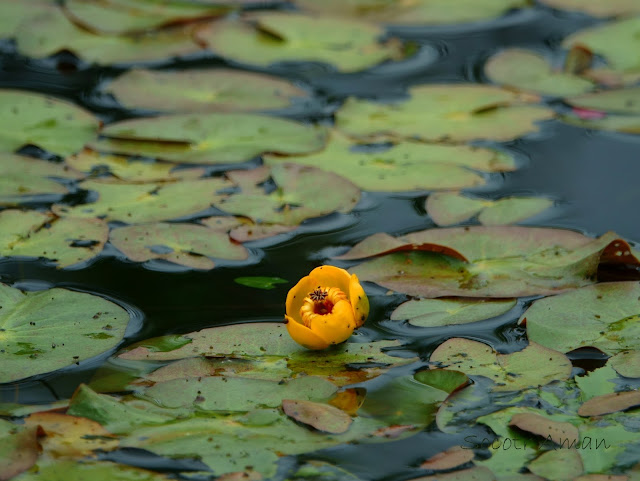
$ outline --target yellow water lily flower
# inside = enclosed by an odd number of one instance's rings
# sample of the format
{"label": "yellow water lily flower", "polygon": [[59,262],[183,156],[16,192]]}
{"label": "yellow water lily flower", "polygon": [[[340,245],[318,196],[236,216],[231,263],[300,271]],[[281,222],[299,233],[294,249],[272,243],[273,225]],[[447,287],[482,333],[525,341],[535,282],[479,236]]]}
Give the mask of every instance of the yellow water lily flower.
{"label": "yellow water lily flower", "polygon": [[289,291],[286,301],[286,319],[288,332],[296,342],[309,349],[319,350],[344,341],[350,337],[354,329],[363,325],[369,313],[369,304],[368,299],[356,275],[337,267],[325,265],[314,269],[308,276],[304,277]]}

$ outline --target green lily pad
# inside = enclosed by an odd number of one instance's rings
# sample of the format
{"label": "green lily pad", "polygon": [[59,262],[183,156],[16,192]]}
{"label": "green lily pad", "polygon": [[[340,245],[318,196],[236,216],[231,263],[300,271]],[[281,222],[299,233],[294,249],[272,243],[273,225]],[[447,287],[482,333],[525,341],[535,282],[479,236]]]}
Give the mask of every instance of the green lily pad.
{"label": "green lily pad", "polygon": [[[599,422],[590,422],[581,424],[579,429],[582,442],[579,451],[582,457],[585,472],[607,472],[620,466],[638,462],[637,445],[638,434],[637,429],[633,424],[637,425],[637,413],[633,418],[631,413],[622,413],[619,418],[615,415],[607,416]],[[632,426],[628,430],[625,426],[625,421],[632,421]],[[625,456],[625,452],[630,454]]]}
{"label": "green lily pad", "polygon": [[225,13],[229,8],[214,4],[175,1],[171,2],[163,2],[143,0],[65,0],[65,11],[74,22],[90,31],[98,33],[118,34],[150,30],[172,23],[220,15]]}
{"label": "green lily pad", "polygon": [[282,164],[271,167],[271,177],[278,188],[268,194],[254,189],[245,190],[230,196],[218,205],[221,210],[237,215],[248,217],[257,222],[295,226],[310,218],[322,216],[336,211],[345,213],[351,211],[360,199],[360,190],[347,180],[337,175],[316,168],[291,164]]}
{"label": "green lily pad", "polygon": [[129,318],[128,313],[121,307],[98,296],[56,288],[43,291],[25,293],[0,283],[0,338],[3,346],[0,357],[3,368],[0,372],[0,383],[10,382],[38,374],[46,373],[69,366],[107,351],[118,345],[123,338]]}
{"label": "green lily pad", "polygon": [[613,356],[608,362],[621,376],[633,378],[640,378],[640,350],[629,350],[620,352]]}
{"label": "green lily pad", "polygon": [[546,95],[563,97],[570,95],[576,95],[590,90],[594,87],[592,82],[576,75],[554,70],[546,58],[534,52],[523,49],[512,48],[504,50],[490,58],[485,66],[485,73],[490,80],[496,83],[520,90],[529,91]]}
{"label": "green lily pad", "polygon": [[207,114],[185,114],[126,120],[108,125],[101,133],[110,139],[104,139],[92,144],[96,150],[144,156],[185,163],[204,163],[208,164],[242,162],[266,152],[276,152],[284,154],[295,154],[312,152],[322,148],[325,142],[325,131],[319,127],[309,126],[283,119],[251,114],[211,113]]}
{"label": "green lily pad", "polygon": [[606,2],[602,2],[598,0],[540,0],[542,4],[558,9],[575,11],[579,11],[595,17],[601,17],[601,18],[631,15],[640,13],[640,5],[633,0],[611,0]]}
{"label": "green lily pad", "polygon": [[108,220],[116,220],[128,223],[140,223],[161,221],[191,215],[206,209],[220,201],[223,196],[217,192],[229,186],[228,182],[220,178],[210,178],[195,180],[181,181],[170,183],[136,184],[105,182],[90,180],[80,183],[79,188],[97,192],[99,196],[95,202],[73,206],[57,204],[52,207],[53,212],[61,216],[77,218],[92,218],[99,217]]}
{"label": "green lily pad", "polygon": [[336,114],[336,127],[352,136],[366,139],[375,136],[383,135],[404,138],[415,138],[425,141],[465,142],[477,139],[508,141],[538,130],[536,122],[553,118],[554,114],[551,110],[538,106],[527,105],[533,98],[522,96],[508,90],[490,86],[457,84],[443,85],[418,86],[410,89],[410,99],[401,102],[391,103],[373,102],[349,98]]}
{"label": "green lily pad", "polygon": [[52,260],[61,268],[71,266],[90,259],[96,256],[101,252],[108,237],[108,224],[101,219],[84,219],[58,218],[52,214],[33,211],[5,210],[0,213],[0,256],[7,257],[23,256],[28,257],[42,257]]}
{"label": "green lily pad", "polygon": [[294,420],[310,426],[320,431],[335,434],[340,434],[346,432],[353,421],[351,417],[343,411],[331,405],[309,401],[285,399],[282,403],[283,412]]}
{"label": "green lily pad", "polygon": [[453,338],[440,345],[431,355],[430,360],[461,371],[467,374],[487,377],[496,383],[493,389],[497,391],[515,391],[547,384],[557,380],[565,380],[569,378],[572,369],[571,362],[561,353],[532,342],[524,350],[510,354],[498,354],[487,345],[483,343],[460,338]]}
{"label": "green lily pad", "polygon": [[588,118],[584,118],[580,116],[572,115],[564,115],[559,118],[564,122],[576,126],[588,129],[623,132],[621,133],[640,134],[640,116],[629,116],[607,115],[603,117]]}
{"label": "green lily pad", "polygon": [[373,151],[353,150],[359,146],[336,132],[332,132],[331,140],[323,151],[313,154],[301,156],[281,157],[273,155],[265,155],[265,162],[269,165],[288,162],[316,167],[338,174],[348,179],[363,190],[382,191],[435,190],[464,188],[485,184],[485,178],[470,169],[491,172],[511,171],[515,169],[514,159],[506,154],[489,149],[464,146],[450,146],[409,142],[402,142]]}
{"label": "green lily pad", "polygon": [[268,290],[273,289],[278,285],[276,284],[288,283],[288,281],[284,279],[277,277],[262,277],[257,276],[253,277],[243,277],[235,278],[233,282],[249,287]]}
{"label": "green lily pad", "polygon": [[428,369],[417,372],[414,376],[414,379],[422,383],[450,394],[469,384],[469,379],[466,374],[459,371],[440,369]]}
{"label": "green lily pad", "polygon": [[565,101],[575,107],[612,113],[631,114],[640,114],[640,87],[630,87],[630,88],[615,90],[609,90],[586,94],[567,98]]}
{"label": "green lily pad", "polygon": [[24,20],[16,31],[16,42],[18,51],[23,55],[35,58],[45,58],[65,50],[72,52],[84,61],[101,65],[128,63],[154,62],[191,55],[203,50],[192,39],[193,27],[187,24],[137,35],[106,36],[94,34],[74,24],[59,8],[39,12]]}
{"label": "green lily pad", "polygon": [[604,366],[589,372],[582,376],[577,376],[573,379],[580,390],[580,400],[585,401],[597,396],[615,392],[617,385],[615,381],[618,377],[615,370],[608,364]]}
{"label": "green lily pad", "polygon": [[579,31],[567,37],[563,42],[563,47],[568,48],[579,46],[586,48],[604,57],[610,67],[618,71],[627,72],[640,72],[640,59],[637,54],[640,47],[640,16],[636,16],[602,24]]}
{"label": "green lily pad", "polygon": [[463,299],[423,299],[407,301],[394,310],[390,316],[390,320],[407,320],[410,324],[420,327],[437,327],[441,326],[465,324],[492,318],[504,314],[516,305],[516,299]]}
{"label": "green lily pad", "polygon": [[106,461],[100,461],[68,459],[50,459],[39,461],[36,465],[37,469],[31,470],[13,479],[13,481],[36,481],[64,479],[66,481],[85,481],[89,478],[93,481],[169,481],[173,479],[166,475],[142,469]]}
{"label": "green lily pad", "polygon": [[99,120],[87,111],[68,102],[40,94],[16,90],[2,89],[0,93],[0,150],[8,152],[14,151],[24,146],[32,144],[61,156],[69,155],[82,149],[84,145],[95,137],[99,124]]}
{"label": "green lily pad", "polygon": [[30,200],[35,196],[45,194],[65,194],[69,191],[64,185],[51,179],[77,179],[83,176],[79,173],[74,171],[65,165],[13,154],[0,153],[0,204],[7,204],[18,203]]}
{"label": "green lily pad", "polygon": [[12,479],[16,476],[32,467],[37,461],[40,451],[40,447],[38,443],[37,429],[33,428],[26,428],[1,419],[0,420],[0,462],[2,465],[2,473],[0,473],[0,480],[4,481]]}
{"label": "green lily pad", "polygon": [[339,0],[326,0],[319,2],[312,0],[296,0],[296,4],[312,12],[328,13],[341,16],[348,15],[363,19],[397,25],[437,25],[470,22],[485,21],[501,16],[513,9],[527,7],[528,3],[523,0],[464,0],[456,3],[456,8],[451,8],[451,3],[447,0],[421,0],[401,2],[390,0],[350,0],[346,2]]}
{"label": "green lily pad", "polygon": [[248,252],[243,246],[233,243],[226,233],[200,225],[186,224],[155,223],[151,224],[129,226],[113,229],[110,235],[110,242],[130,259],[136,262],[144,262],[154,259],[161,259],[191,268],[208,270],[214,268],[214,263],[209,257],[233,260],[244,260],[248,258]]}
{"label": "green lily pad", "polygon": [[202,176],[205,171],[200,168],[176,169],[176,164],[164,162],[152,162],[128,158],[123,156],[109,155],[103,155],[90,150],[85,150],[77,154],[66,158],[65,163],[78,171],[89,173],[109,173],[118,179],[129,182],[148,182],[171,181],[182,179],[194,179]]}
{"label": "green lily pad", "polygon": [[570,481],[584,472],[584,469],[581,456],[577,450],[563,449],[557,450],[547,451],[528,464],[527,468],[533,473],[547,479],[553,479],[559,481]]}
{"label": "green lily pad", "polygon": [[0,19],[0,38],[13,37],[17,32],[19,27],[23,20],[34,15],[34,13],[48,9],[53,9],[55,4],[54,0],[31,0],[28,2],[22,2],[16,3],[11,0],[0,0],[0,9],[4,12]]}
{"label": "green lily pad", "polygon": [[460,223],[478,214],[478,221],[484,225],[505,225],[519,222],[540,213],[553,205],[553,200],[537,197],[508,197],[495,201],[468,197],[455,192],[444,192],[430,195],[427,199],[425,207],[428,214],[436,224],[445,226]]}
{"label": "green lily pad", "polygon": [[421,297],[462,296],[467,297],[512,297],[555,293],[593,283],[600,264],[615,263],[637,265],[638,261],[627,244],[612,233],[593,239],[569,230],[522,227],[473,227],[431,229],[406,235],[397,239],[388,236],[365,239],[339,259],[357,259],[380,256],[349,269],[362,280],[374,282],[393,290]]}
{"label": "green lily pad", "polygon": [[290,106],[292,98],[305,97],[307,93],[284,80],[261,74],[222,69],[209,70],[164,71],[134,70],[128,71],[110,83],[105,90],[113,95],[124,107],[164,112],[254,111],[280,109]]}
{"label": "green lily pad", "polygon": [[536,301],[531,306],[521,317],[518,322],[526,325],[528,338],[546,347],[560,351],[566,352],[585,346],[595,347],[608,354],[614,354],[624,350],[640,348],[640,306],[637,301],[640,296],[640,287],[637,282],[612,282],[585,287],[557,296]]}
{"label": "green lily pad", "polygon": [[229,20],[222,22],[215,22],[197,31],[196,38],[218,54],[233,61],[264,66],[279,62],[292,61],[311,61],[329,63],[341,71],[350,72],[366,69],[384,61],[400,57],[401,53],[401,43],[394,39],[381,44],[379,40],[385,33],[383,29],[374,25],[354,20],[337,17],[312,16],[279,12],[254,14],[249,20]]}

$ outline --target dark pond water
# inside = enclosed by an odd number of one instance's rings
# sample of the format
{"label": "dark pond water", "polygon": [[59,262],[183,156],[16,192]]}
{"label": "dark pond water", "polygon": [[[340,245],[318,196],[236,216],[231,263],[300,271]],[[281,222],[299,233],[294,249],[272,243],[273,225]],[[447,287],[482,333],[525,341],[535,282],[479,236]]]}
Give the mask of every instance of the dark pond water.
{"label": "dark pond water", "polygon": [[[77,270],[58,270],[37,261],[0,260],[0,280],[28,290],[50,287],[69,287],[113,298],[130,308],[135,318],[127,343],[167,333],[182,333],[222,324],[282,319],[285,295],[292,284],[316,266],[376,231],[399,234],[434,226],[423,209],[427,191],[398,194],[365,193],[352,214],[334,214],[307,222],[291,236],[249,243],[252,256],[246,263],[226,262],[210,272],[179,271],[158,264],[156,269],[122,261],[108,250],[91,266]],[[486,187],[469,191],[494,199],[510,194],[538,194],[552,197],[558,203],[550,212],[526,224],[570,228],[595,236],[611,230],[630,240],[640,239],[639,204],[640,138],[629,135],[589,131],[550,120],[540,133],[501,145],[518,156],[519,170],[505,174],[492,174]],[[403,97],[408,86],[439,82],[484,82],[482,64],[494,52],[503,47],[520,46],[544,52],[558,47],[560,40],[569,33],[598,22],[590,17],[538,8],[515,13],[495,21],[458,27],[393,29],[392,33],[419,46],[419,55],[400,63],[380,66],[363,73],[339,75],[324,66],[306,64],[281,66],[263,70],[295,81],[315,93],[314,100],[295,108],[292,118],[332,123],[332,113],[348,95],[382,99]],[[72,100],[110,121],[136,115],[118,108],[112,100],[96,93],[97,86],[123,71],[115,68],[97,68],[82,64],[66,53],[40,62],[19,56],[10,41],[0,45],[0,87],[12,87],[47,93]],[[462,336],[485,341],[502,352],[518,351],[525,343],[523,331],[514,325],[520,310],[479,325],[420,330],[387,321],[390,311],[406,298],[401,295],[387,296],[384,289],[366,286],[372,305],[371,318],[359,334],[371,340],[393,338],[409,341],[404,349],[417,352],[424,361],[438,344],[449,337]],[[460,437],[428,430],[414,437],[394,443],[348,446],[323,451],[318,458],[332,461],[366,479],[404,479],[420,460],[461,442]],[[70,369],[0,387],[1,401],[33,403],[68,398],[80,382],[88,382],[105,357]],[[239,276],[279,276],[291,282],[269,291],[249,289],[232,282]],[[126,451],[110,458],[153,468],[178,469],[185,465]],[[157,68],[234,67],[212,56],[161,65]],[[398,373],[410,372],[417,366],[411,365]],[[519,303],[524,308],[527,298]]]}

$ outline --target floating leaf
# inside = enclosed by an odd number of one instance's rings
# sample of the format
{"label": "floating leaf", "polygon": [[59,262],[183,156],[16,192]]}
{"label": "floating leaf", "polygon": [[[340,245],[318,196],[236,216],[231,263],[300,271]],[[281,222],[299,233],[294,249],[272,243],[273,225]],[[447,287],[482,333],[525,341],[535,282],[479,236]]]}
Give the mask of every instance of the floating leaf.
{"label": "floating leaf", "polygon": [[640,350],[632,350],[628,351],[622,351],[613,356],[608,362],[621,376],[633,378],[640,378]]}
{"label": "floating leaf", "polygon": [[640,87],[630,87],[630,88],[615,90],[609,90],[586,94],[567,98],[566,102],[578,108],[614,113],[631,114],[640,114]]}
{"label": "floating leaf", "polygon": [[559,445],[563,445],[566,441],[571,445],[575,445],[579,440],[579,431],[572,423],[555,421],[539,414],[533,413],[519,413],[512,416],[509,425],[542,437],[546,439],[550,440]]}
{"label": "floating leaf", "polygon": [[[640,59],[637,54],[640,47],[640,16],[637,16],[616,21],[599,24],[593,27],[581,30],[564,39],[563,47],[570,48],[577,46],[586,48],[604,57],[610,67],[623,72],[636,72],[640,70]],[[602,5],[610,5],[608,3]]]}
{"label": "floating leaf", "polygon": [[510,354],[498,354],[487,345],[483,343],[460,338],[453,338],[440,345],[431,355],[430,361],[440,363],[468,374],[487,377],[495,382],[494,390],[501,391],[514,391],[547,384],[554,381],[568,379],[572,369],[570,361],[561,353],[531,342],[524,350]]}
{"label": "floating leaf", "polygon": [[640,13],[640,5],[634,0],[611,0],[604,2],[597,0],[539,0],[544,4],[553,8],[575,11],[579,11],[595,17],[609,17],[630,15]]}
{"label": "floating leaf", "polygon": [[229,9],[217,4],[211,4],[191,2],[166,2],[131,0],[65,0],[65,11],[75,23],[91,31],[98,33],[118,34],[149,30],[173,23],[220,15]]}
{"label": "floating leaf", "polygon": [[415,138],[425,141],[463,142],[478,139],[505,141],[513,139],[538,130],[536,122],[553,118],[553,112],[546,108],[525,104],[533,99],[516,94],[508,90],[490,86],[457,84],[443,85],[418,86],[410,89],[410,99],[401,102],[389,103],[381,103],[349,98],[336,114],[336,127],[350,135],[365,139],[378,135],[384,135],[403,138]]}
{"label": "floating leaf", "polygon": [[466,481],[470,480],[477,481],[495,481],[496,478],[490,469],[481,466],[477,466],[472,468],[446,473],[439,473],[435,475],[422,477],[414,479],[414,481]]}
{"label": "floating leaf", "polygon": [[0,472],[0,481],[7,481],[32,467],[36,462],[39,455],[40,449],[37,438],[37,430],[34,428],[27,428],[19,426],[4,420],[0,418],[0,462],[2,466],[2,472]]}
{"label": "floating leaf", "polygon": [[527,311],[523,314],[518,322],[526,325],[528,339],[549,348],[564,352],[587,346],[594,347],[608,354],[614,354],[623,350],[640,348],[640,306],[638,302],[640,295],[640,285],[636,282],[611,282],[586,287],[552,297],[535,301]]}
{"label": "floating leaf", "polygon": [[515,169],[514,159],[506,154],[489,149],[465,146],[451,146],[410,142],[401,142],[390,146],[386,144],[374,149],[370,147],[366,150],[357,150],[363,145],[350,142],[346,137],[334,132],[328,145],[322,152],[303,156],[282,157],[271,155],[265,157],[266,163],[270,165],[287,162],[316,167],[338,174],[350,180],[363,190],[381,191],[437,190],[462,188],[485,184],[484,177],[469,169],[491,172],[511,171]]}
{"label": "floating leaf", "polygon": [[0,283],[0,338],[3,347],[0,353],[0,362],[3,367],[0,373],[0,383],[10,382],[38,374],[49,372],[78,363],[109,350],[116,346],[123,339],[129,316],[125,310],[116,304],[94,295],[57,288],[41,291],[25,293]]}
{"label": "floating leaf", "polygon": [[110,138],[99,141],[93,144],[96,150],[144,156],[186,163],[204,163],[208,164],[242,162],[266,152],[276,152],[284,154],[291,154],[312,152],[324,147],[325,133],[322,128],[304,125],[290,120],[251,114],[210,113],[208,114],[182,114],[127,120],[111,124],[103,129],[102,134]]}
{"label": "floating leaf", "polygon": [[84,219],[58,218],[53,215],[34,211],[5,210],[0,213],[0,256],[9,257],[23,256],[28,257],[42,257],[55,261],[58,267],[63,268],[91,259],[101,252],[108,237],[108,224],[100,219]]}
{"label": "floating leaf", "polygon": [[482,225],[506,225],[521,221],[538,214],[553,205],[553,200],[537,197],[508,197],[495,201],[473,198],[454,192],[444,192],[430,195],[427,199],[425,206],[428,214],[436,224],[445,226],[460,223],[479,213],[478,219]]}
{"label": "floating leaf", "polygon": [[35,58],[45,58],[65,50],[70,51],[87,62],[103,65],[126,63],[155,62],[194,54],[202,50],[192,39],[192,26],[183,25],[137,35],[109,36],[93,34],[71,22],[60,9],[55,8],[40,12],[22,22],[17,30],[16,41],[18,51],[23,55]]}
{"label": "floating leaf", "polygon": [[0,153],[0,204],[7,203],[17,203],[32,200],[33,196],[45,194],[65,194],[69,191],[61,183],[51,180],[56,178],[63,179],[77,179],[83,176],[65,165],[13,154]]}
{"label": "floating leaf", "polygon": [[297,225],[309,218],[317,217],[337,211],[348,212],[356,205],[360,197],[359,189],[342,177],[315,168],[293,164],[282,164],[271,167],[271,177],[278,188],[268,194],[254,190],[244,191],[230,196],[217,206],[222,210],[237,215],[248,217],[257,222],[278,224],[292,226]]}
{"label": "floating leaf", "polygon": [[570,481],[584,472],[582,458],[576,449],[559,449],[545,452],[528,464],[527,468],[533,473],[547,479],[553,479],[559,481]]}
{"label": "floating leaf", "polygon": [[169,481],[173,479],[166,475],[142,469],[106,461],[96,461],[69,459],[52,459],[39,461],[36,469],[29,471],[14,479],[14,481],[31,481],[56,480],[63,476],[64,481],[85,481],[89,479],[93,481]]}
{"label": "floating leaf", "polygon": [[[637,417],[631,418],[629,413],[624,413],[615,418],[613,414],[610,419],[604,419],[598,422],[583,423],[579,427],[581,442],[579,451],[582,455],[582,460],[585,472],[605,472],[623,465],[628,465],[630,460],[638,460],[637,452],[638,438],[637,427],[633,427],[633,423],[637,425]],[[630,423],[632,427],[626,430],[624,420]]]}
{"label": "floating leaf", "polygon": [[[196,38],[220,55],[233,61],[264,66],[279,62],[292,61],[310,61],[327,63],[335,66],[338,70],[349,72],[361,70],[400,56],[400,43],[396,41],[379,42],[378,38],[384,35],[384,30],[374,25],[358,21],[337,17],[311,16],[277,12],[252,15],[251,22],[240,20],[229,20],[222,22],[213,22],[208,26],[197,31]],[[327,36],[328,30],[332,34]]]}
{"label": "floating leaf", "polygon": [[288,282],[287,280],[277,277],[265,277],[256,276],[252,277],[243,277],[235,278],[233,282],[249,287],[268,290],[273,289],[279,284]]}
{"label": "floating leaf", "polygon": [[608,393],[614,393],[617,388],[616,380],[619,378],[613,368],[609,365],[604,366],[590,371],[581,376],[575,376],[574,380],[580,391],[580,400],[585,401],[594,397]]}
{"label": "floating leaf", "polygon": [[17,3],[12,0],[0,0],[0,9],[4,12],[0,19],[0,38],[13,37],[17,32],[21,23],[26,19],[34,15],[34,12],[46,11],[48,9],[52,9],[54,2],[51,0],[31,0],[28,2],[21,2]]}
{"label": "floating leaf", "polygon": [[574,115],[564,115],[560,117],[561,120],[571,125],[588,129],[624,132],[622,133],[640,134],[640,116],[627,116],[607,115],[603,116],[600,114],[595,118],[584,118]]}
{"label": "floating leaf", "polygon": [[81,108],[68,102],[40,94],[16,90],[2,89],[0,93],[0,126],[2,130],[0,137],[0,150],[10,152],[27,145],[35,145],[58,155],[65,156],[81,150],[86,143],[95,137],[99,124],[98,119],[88,112]]}
{"label": "floating leaf", "polygon": [[637,265],[638,261],[631,252],[631,248],[614,233],[608,233],[596,240],[568,230],[521,227],[461,227],[453,228],[431,229],[410,234],[398,239],[376,237],[375,241],[366,239],[339,258],[348,259],[381,256],[350,269],[362,280],[374,282],[393,290],[415,296],[430,297],[450,296],[487,297],[523,296],[554,293],[592,283],[600,263],[619,263]]}
{"label": "floating leaf", "polygon": [[621,411],[640,405],[640,391],[636,391],[617,392],[594,397],[582,404],[578,410],[578,414],[584,417],[599,416],[605,414]]}
{"label": "floating leaf", "polygon": [[52,207],[53,212],[59,215],[80,218],[92,218],[99,217],[108,220],[116,220],[128,223],[140,223],[162,221],[192,215],[208,208],[219,201],[223,196],[217,192],[230,185],[220,177],[195,180],[181,181],[171,183],[135,184],[104,182],[90,180],[80,183],[80,188],[97,192],[99,196],[95,202],[73,206],[57,204]]}
{"label": "floating leaf", "polygon": [[205,173],[204,169],[196,168],[174,170],[177,164],[162,162],[152,162],[132,159],[124,156],[108,155],[102,155],[90,150],[85,150],[77,154],[66,158],[65,163],[79,171],[89,173],[103,173],[108,172],[119,179],[130,182],[150,182],[169,181],[183,179],[194,179],[200,177]]}
{"label": "floating leaf", "polygon": [[245,224],[234,228],[229,232],[229,237],[237,242],[246,242],[258,240],[291,232],[297,228],[297,226],[290,226],[275,224],[258,224],[253,223],[249,224]]}
{"label": "floating leaf", "polygon": [[474,299],[421,299],[407,301],[394,310],[390,316],[391,320],[402,320],[407,319],[410,324],[421,327],[433,327],[464,324],[475,322],[496,317],[505,313],[516,305],[516,299],[500,299],[494,300],[484,299],[480,300]]}
{"label": "floating leaf", "polygon": [[469,384],[469,379],[466,374],[457,371],[442,369],[428,369],[417,372],[414,376],[414,379],[420,382],[450,394]]}
{"label": "floating leaf", "polygon": [[488,78],[493,82],[513,88],[553,96],[561,96],[576,95],[590,90],[594,87],[592,82],[573,74],[554,70],[546,58],[534,52],[523,49],[511,48],[502,51],[490,58],[485,66],[485,72]]}
{"label": "floating leaf", "polygon": [[340,434],[347,431],[352,422],[352,418],[345,412],[331,405],[309,401],[285,399],[282,403],[283,412],[295,420],[308,425],[320,431],[335,434]]}
{"label": "floating leaf", "polygon": [[164,112],[254,111],[285,108],[289,106],[292,98],[307,96],[306,92],[281,79],[265,75],[224,69],[210,70],[162,71],[138,70],[130,70],[114,80],[106,87],[106,92],[113,94],[120,104],[128,108],[133,108]]}
{"label": "floating leaf", "polygon": [[460,446],[454,446],[445,451],[440,452],[424,461],[420,466],[420,469],[439,470],[446,470],[458,467],[471,461],[475,455],[473,451],[474,450],[466,449]]}
{"label": "floating leaf", "polygon": [[343,16],[347,15],[388,24],[401,25],[437,25],[470,22],[485,21],[504,15],[512,9],[528,7],[527,1],[522,0],[468,0],[456,3],[456,8],[452,8],[449,0],[419,0],[399,3],[392,0],[350,0],[346,2],[339,0],[324,0],[320,2],[312,0],[296,0],[296,3],[306,10]]}
{"label": "floating leaf", "polygon": [[160,259],[196,269],[210,269],[214,268],[214,263],[209,257],[233,260],[244,260],[248,258],[248,251],[242,246],[231,242],[226,233],[200,225],[186,224],[155,223],[151,224],[129,226],[113,229],[110,235],[110,242],[130,259],[137,262],[145,262],[152,259]]}

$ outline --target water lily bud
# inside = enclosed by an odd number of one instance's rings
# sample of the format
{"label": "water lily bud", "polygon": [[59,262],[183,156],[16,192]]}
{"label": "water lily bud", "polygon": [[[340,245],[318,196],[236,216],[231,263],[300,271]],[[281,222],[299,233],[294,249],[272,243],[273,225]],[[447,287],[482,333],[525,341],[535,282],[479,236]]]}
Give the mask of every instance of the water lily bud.
{"label": "water lily bud", "polygon": [[288,332],[296,342],[309,349],[319,350],[345,341],[350,337],[354,329],[363,325],[369,313],[369,301],[355,274],[349,274],[346,270],[332,266],[325,265],[314,269],[308,276],[304,277],[289,291],[286,301],[286,319]]}

